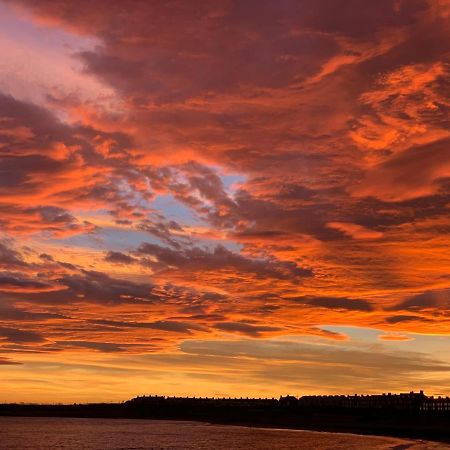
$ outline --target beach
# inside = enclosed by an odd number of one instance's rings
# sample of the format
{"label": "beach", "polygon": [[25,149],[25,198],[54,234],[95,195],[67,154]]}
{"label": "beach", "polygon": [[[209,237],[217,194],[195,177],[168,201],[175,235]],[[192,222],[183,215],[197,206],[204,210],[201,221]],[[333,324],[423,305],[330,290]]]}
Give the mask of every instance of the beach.
{"label": "beach", "polygon": [[220,450],[231,449],[260,450],[272,449],[285,450],[329,450],[334,449],[357,450],[429,450],[450,449],[448,444],[417,440],[350,434],[281,429],[275,429],[211,424],[189,421],[108,419],[59,418],[0,417],[0,450],[47,450],[56,448],[62,450],[89,450],[93,449],[120,450],[143,449],[147,450],[212,449]]}

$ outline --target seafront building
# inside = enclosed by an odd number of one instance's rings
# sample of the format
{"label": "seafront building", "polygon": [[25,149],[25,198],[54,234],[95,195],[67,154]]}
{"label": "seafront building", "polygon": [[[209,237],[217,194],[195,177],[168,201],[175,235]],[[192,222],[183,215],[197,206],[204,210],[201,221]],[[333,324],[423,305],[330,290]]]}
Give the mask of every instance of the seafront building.
{"label": "seafront building", "polygon": [[147,396],[139,396],[126,403],[138,406],[155,406],[190,408],[244,408],[269,410],[279,408],[293,410],[297,409],[336,410],[378,410],[382,409],[389,410],[414,411],[450,411],[450,397],[440,397],[426,396],[423,391],[413,392],[397,394],[387,393],[373,395],[310,395],[297,397],[289,395],[278,398],[249,398],[191,397]]}

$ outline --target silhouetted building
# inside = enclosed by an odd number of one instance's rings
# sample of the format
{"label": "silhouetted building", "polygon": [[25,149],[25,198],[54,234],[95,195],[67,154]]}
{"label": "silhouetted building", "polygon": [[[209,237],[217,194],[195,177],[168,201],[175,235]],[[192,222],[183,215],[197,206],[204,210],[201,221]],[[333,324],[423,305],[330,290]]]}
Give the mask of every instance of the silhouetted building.
{"label": "silhouetted building", "polygon": [[450,397],[446,396],[445,398],[440,396],[436,398],[432,396],[430,397],[426,397],[419,408],[423,411],[450,411]]}
{"label": "silhouetted building", "polygon": [[281,407],[292,408],[297,407],[299,403],[299,399],[297,397],[289,395],[285,396],[281,396],[279,400],[279,404]]}
{"label": "silhouetted building", "polygon": [[124,403],[132,407],[138,407],[145,410],[188,410],[192,411],[205,410],[218,410],[275,411],[281,410],[298,411],[318,410],[322,411],[353,410],[387,410],[410,411],[450,411],[450,397],[427,397],[423,391],[417,392],[412,391],[408,393],[393,394],[387,393],[372,395],[310,395],[298,397],[290,395],[282,396],[278,399],[256,398],[242,398],[191,397],[149,396],[139,396]]}
{"label": "silhouetted building", "polygon": [[173,406],[186,407],[218,407],[241,408],[249,408],[264,409],[278,406],[278,401],[274,398],[270,399],[264,398],[233,398],[197,397],[143,396],[139,396],[126,402],[127,404],[169,407]]}
{"label": "silhouetted building", "polygon": [[299,400],[299,406],[304,407],[325,408],[368,409],[384,409],[407,410],[420,410],[422,406],[427,398],[421,390],[418,394],[412,391],[410,393],[390,394],[392,393],[373,395],[334,395],[312,396],[302,396]]}

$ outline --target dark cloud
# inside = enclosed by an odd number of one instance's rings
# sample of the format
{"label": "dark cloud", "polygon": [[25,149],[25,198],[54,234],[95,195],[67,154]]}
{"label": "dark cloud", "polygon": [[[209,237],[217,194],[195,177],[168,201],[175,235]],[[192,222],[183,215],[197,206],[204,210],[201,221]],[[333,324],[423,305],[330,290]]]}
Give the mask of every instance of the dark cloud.
{"label": "dark cloud", "polygon": [[108,251],[104,259],[109,262],[111,263],[118,264],[126,264],[124,265],[136,263],[139,261],[137,259],[125,254],[121,252],[113,251]]}
{"label": "dark cloud", "polygon": [[23,259],[19,252],[18,252],[0,241],[0,265],[8,269],[12,269],[19,268],[21,269],[27,266],[26,262]]}
{"label": "dark cloud", "polygon": [[54,290],[59,288],[54,285],[34,279],[28,279],[17,276],[17,274],[5,272],[0,272],[0,291],[16,291],[31,292],[35,291],[37,292]]}
{"label": "dark cloud", "polygon": [[113,343],[106,342],[84,341],[79,341],[67,340],[65,341],[61,341],[57,342],[57,345],[68,348],[83,348],[108,353],[121,352],[125,350],[121,345]]}
{"label": "dark cloud", "polygon": [[22,363],[14,361],[6,358],[0,357],[0,366],[3,365],[19,365]]}
{"label": "dark cloud", "polygon": [[46,321],[49,319],[65,319],[69,317],[55,312],[46,312],[28,311],[23,309],[19,309],[15,307],[7,305],[2,305],[0,308],[0,321]]}
{"label": "dark cloud", "polygon": [[[219,245],[210,251],[197,247],[188,247],[181,250],[175,250],[155,244],[147,243],[143,243],[138,248],[135,253],[142,256],[152,256],[157,258],[158,263],[164,267],[169,267],[173,266],[179,269],[195,272],[205,270],[217,270],[232,269],[238,272],[248,272],[253,273],[258,276],[282,279],[307,277],[312,275],[311,271],[300,267],[295,263],[286,261],[282,261],[263,259],[256,259],[248,258],[238,253],[234,253],[223,246]],[[157,267],[159,264],[153,264]]]}
{"label": "dark cloud", "polygon": [[106,274],[94,271],[84,271],[82,275],[69,275],[62,277],[59,281],[60,284],[69,288],[59,295],[53,295],[57,298],[66,299],[70,301],[79,301],[109,303],[122,303],[137,301],[151,301],[158,298],[152,294],[153,285],[136,283],[131,281],[112,278]]}
{"label": "dark cloud", "polygon": [[148,302],[159,301],[160,297],[152,293],[154,285],[145,283],[138,283],[123,279],[113,278],[104,273],[95,271],[83,271],[80,273],[63,275],[56,280],[55,285],[61,290],[47,292],[13,293],[15,292],[8,293],[9,297],[15,299],[25,299],[30,302],[46,304],[61,304],[88,303],[109,304],[111,305],[123,303],[144,303]]}
{"label": "dark cloud", "polygon": [[297,297],[289,300],[293,300],[296,302],[318,307],[333,309],[340,309],[358,311],[371,311],[374,309],[372,305],[369,301],[364,300],[347,298],[343,297],[306,297]]}
{"label": "dark cloud", "polygon": [[[364,185],[360,190],[360,195],[371,195],[390,200],[399,200],[416,198],[434,194],[440,187],[442,181],[449,178],[450,158],[450,139],[445,139],[429,144],[410,148],[388,159],[372,170],[368,172]],[[420,178],[414,175],[420,170]]]}
{"label": "dark cloud", "polygon": [[431,322],[431,320],[427,318],[416,315],[409,315],[403,314],[405,315],[397,315],[388,317],[384,320],[388,323],[393,324],[409,322]]}
{"label": "dark cloud", "polygon": [[268,333],[280,331],[282,330],[282,328],[270,326],[262,325],[256,325],[244,322],[219,322],[215,324],[214,323],[214,327],[222,331],[231,332],[242,334],[254,337],[258,337],[264,333]]}
{"label": "dark cloud", "polygon": [[450,290],[436,290],[434,291],[429,291],[412,296],[407,298],[403,301],[394,307],[393,309],[400,310],[404,309],[409,310],[413,310],[436,309],[445,312],[450,309]]}
{"label": "dark cloud", "polygon": [[138,328],[151,329],[170,332],[190,334],[193,330],[200,331],[204,331],[207,329],[205,327],[198,325],[194,323],[184,322],[169,320],[161,320],[153,322],[128,322],[112,320],[92,320],[91,323],[110,326],[120,328]]}
{"label": "dark cloud", "polygon": [[[359,2],[325,1],[319,6],[312,0],[295,1],[288,0],[275,4],[270,1],[249,1],[244,3],[237,1],[223,3],[200,1],[194,9],[182,3],[155,2],[151,4],[135,1],[126,8],[118,1],[109,2],[108,7],[101,3],[94,6],[86,1],[78,2],[76,9],[68,2],[61,2],[56,6],[47,0],[39,3],[24,0],[19,2],[30,7],[38,14],[51,18],[79,31],[98,35],[105,44],[103,50],[84,52],[80,55],[90,71],[120,90],[136,96],[151,95],[156,102],[182,100],[205,91],[233,91],[244,85],[256,85],[262,88],[284,85],[318,71],[323,63],[337,52],[338,46],[334,39],[335,35],[357,40],[369,41],[386,28],[394,29],[414,24],[420,14],[425,14],[429,4],[424,0],[405,2],[385,0],[361,9]],[[147,49],[144,58],[142,48]]]}
{"label": "dark cloud", "polygon": [[6,339],[9,342],[23,344],[21,343],[31,344],[36,343],[40,343],[45,341],[44,337],[40,334],[34,331],[5,327],[0,327],[0,338]]}
{"label": "dark cloud", "polygon": [[[183,232],[183,228],[175,221],[172,220],[164,222],[162,221],[152,221],[148,219],[145,219],[138,224],[137,228],[143,231],[145,231],[171,246],[175,248],[181,248],[181,244],[177,241],[180,240],[185,242],[183,243],[189,242],[189,239],[184,236],[180,236],[178,232]],[[176,239],[173,232],[178,233]]]}

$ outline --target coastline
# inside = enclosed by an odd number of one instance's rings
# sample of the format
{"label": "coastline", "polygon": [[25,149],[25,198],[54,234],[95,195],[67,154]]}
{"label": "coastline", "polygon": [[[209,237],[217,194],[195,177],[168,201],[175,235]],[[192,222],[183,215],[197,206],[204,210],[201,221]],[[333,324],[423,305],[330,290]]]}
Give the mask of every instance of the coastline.
{"label": "coastline", "polygon": [[[450,450],[450,427],[441,427],[427,428],[411,426],[402,427],[395,423],[382,426],[374,421],[365,421],[362,425],[356,416],[354,421],[344,423],[341,416],[334,415],[325,417],[321,415],[311,415],[308,420],[304,417],[292,417],[288,419],[282,416],[277,420],[269,420],[271,418],[247,420],[236,418],[224,418],[201,416],[185,416],[177,415],[159,416],[155,415],[146,417],[126,415],[109,415],[66,414],[62,415],[33,413],[29,414],[6,414],[0,410],[0,419],[4,417],[27,418],[56,418],[65,419],[69,418],[88,419],[102,419],[142,421],[189,422],[206,424],[218,426],[229,426],[286,431],[298,431],[339,434],[371,437],[400,439],[412,441],[416,443],[423,441],[433,444],[445,444]],[[399,447],[395,450],[405,450],[413,445],[412,443],[409,447]]]}
{"label": "coastline", "polygon": [[[390,450],[402,450],[413,449],[417,445],[425,444],[436,445],[440,445],[444,444],[450,448],[450,443],[430,440],[407,438],[409,437],[402,437],[386,435],[365,434],[349,432],[342,432],[319,430],[306,429],[288,428],[280,428],[239,425],[228,425],[222,424],[225,426],[235,426],[255,429],[266,430],[298,432],[314,433],[321,434],[328,434],[342,436],[367,437],[371,439],[391,439],[396,440],[398,445],[390,448]],[[221,424],[210,424],[213,425],[223,425]]]}
{"label": "coastline", "polygon": [[[344,427],[344,428],[324,423],[315,425],[307,424],[290,425],[263,423],[259,422],[248,422],[244,421],[240,422],[232,421],[211,421],[197,419],[196,422],[206,423],[216,425],[237,426],[250,428],[269,429],[275,430],[302,431],[322,433],[342,434],[349,435],[385,438],[391,438],[409,440],[416,442],[425,441],[429,443],[446,444],[450,450],[450,437],[441,437],[430,434],[424,434],[420,430],[412,433],[406,430],[382,429],[377,429],[375,433],[373,428]],[[164,420],[178,420],[183,421],[183,419],[161,419]]]}
{"label": "coastline", "polygon": [[[115,449],[134,448],[184,448],[192,450],[199,448],[225,450],[243,448],[257,450],[267,450],[277,448],[285,450],[313,450],[337,448],[359,450],[441,450],[450,449],[449,445],[433,441],[385,436],[280,428],[256,427],[252,426],[216,424],[207,422],[178,420],[122,419],[110,420],[99,418],[48,417],[4,417],[0,418],[0,448],[38,448],[45,449],[59,448],[69,450],[107,448]],[[31,442],[37,447],[30,447]]]}

